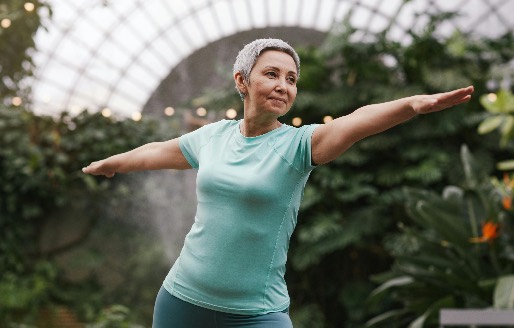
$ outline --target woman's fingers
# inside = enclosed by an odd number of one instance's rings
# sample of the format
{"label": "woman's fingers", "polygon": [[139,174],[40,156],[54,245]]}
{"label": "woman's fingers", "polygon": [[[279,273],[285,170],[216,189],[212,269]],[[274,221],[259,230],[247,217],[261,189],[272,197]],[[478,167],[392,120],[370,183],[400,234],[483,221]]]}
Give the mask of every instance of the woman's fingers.
{"label": "woman's fingers", "polygon": [[421,103],[418,108],[414,108],[415,111],[420,114],[424,114],[438,111],[458,105],[469,101],[474,90],[473,85],[468,87],[459,89],[443,93],[436,94],[428,96],[422,96],[423,98]]}
{"label": "woman's fingers", "polygon": [[437,94],[439,102],[458,103],[467,101],[471,95],[474,91],[474,90],[473,86],[468,86],[470,87],[463,88],[448,92],[439,94]]}
{"label": "woman's fingers", "polygon": [[114,176],[115,172],[110,171],[106,171],[102,168],[101,161],[97,162],[93,162],[86,167],[82,168],[83,173],[95,175],[103,175],[110,178]]}

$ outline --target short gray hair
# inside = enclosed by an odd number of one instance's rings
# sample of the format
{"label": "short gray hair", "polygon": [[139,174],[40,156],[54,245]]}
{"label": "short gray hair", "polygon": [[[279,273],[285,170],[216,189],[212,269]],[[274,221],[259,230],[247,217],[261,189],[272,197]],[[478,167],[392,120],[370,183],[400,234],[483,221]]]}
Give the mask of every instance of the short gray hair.
{"label": "short gray hair", "polygon": [[[298,79],[300,75],[300,58],[294,49],[286,42],[282,40],[268,38],[270,39],[258,39],[244,46],[237,55],[233,68],[233,74],[240,72],[245,82],[249,82],[250,73],[261,53],[266,50],[277,50],[289,54],[293,59],[296,66]],[[236,88],[242,99],[244,96],[236,85]]]}

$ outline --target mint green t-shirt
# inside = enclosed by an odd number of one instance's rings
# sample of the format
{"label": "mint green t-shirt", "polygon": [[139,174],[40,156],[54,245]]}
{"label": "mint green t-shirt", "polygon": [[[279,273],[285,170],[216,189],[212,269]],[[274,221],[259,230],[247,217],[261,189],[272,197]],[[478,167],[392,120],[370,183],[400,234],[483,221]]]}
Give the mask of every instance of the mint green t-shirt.
{"label": "mint green t-shirt", "polygon": [[284,276],[289,240],[296,225],[298,211],[307,179],[314,166],[311,162],[311,136],[317,125],[309,125],[298,128],[284,125],[263,135],[251,138],[244,137],[239,130],[240,121],[224,120],[208,125],[180,137],[179,143],[181,150],[191,166],[198,169],[196,188],[198,202],[194,224],[185,239],[183,248],[163,284],[165,289],[182,300],[207,308],[219,311],[240,314],[262,314],[285,310],[289,305],[290,301]]}

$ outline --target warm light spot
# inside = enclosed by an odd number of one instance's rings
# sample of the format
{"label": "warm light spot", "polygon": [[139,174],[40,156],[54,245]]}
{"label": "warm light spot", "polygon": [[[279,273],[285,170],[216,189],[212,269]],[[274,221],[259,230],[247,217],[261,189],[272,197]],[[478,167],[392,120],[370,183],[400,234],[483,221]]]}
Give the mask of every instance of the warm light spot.
{"label": "warm light spot", "polygon": [[136,122],[141,120],[142,118],[142,114],[139,112],[134,112],[131,117],[132,117],[133,120],[136,121]]}
{"label": "warm light spot", "polygon": [[230,119],[233,119],[237,117],[237,112],[236,110],[231,108],[226,111],[226,117]]}
{"label": "warm light spot", "polygon": [[9,28],[11,25],[11,20],[7,18],[5,18],[0,21],[0,26],[4,28]]}
{"label": "warm light spot", "polygon": [[19,97],[13,97],[12,100],[12,104],[15,106],[20,106],[22,103],[22,99]]}
{"label": "warm light spot", "polygon": [[323,122],[325,123],[329,123],[327,122],[333,121],[333,117],[328,115],[323,117]]}
{"label": "warm light spot", "polygon": [[172,107],[166,107],[164,110],[164,114],[167,116],[173,116],[175,113],[175,109]]}
{"label": "warm light spot", "polygon": [[106,117],[110,117],[112,115],[112,111],[108,108],[104,108],[101,112],[102,116]]}
{"label": "warm light spot", "polygon": [[302,123],[302,119],[300,117],[296,117],[292,119],[292,124],[295,126],[300,126]]}
{"label": "warm light spot", "polygon": [[34,4],[30,2],[26,2],[24,5],[24,7],[27,12],[31,12],[35,9],[35,5]]}
{"label": "warm light spot", "polygon": [[487,96],[488,101],[493,102],[495,102],[497,99],[497,95],[494,93],[489,93]]}
{"label": "warm light spot", "polygon": [[203,107],[199,107],[198,109],[197,107],[196,113],[197,115],[202,117],[207,115],[207,110]]}

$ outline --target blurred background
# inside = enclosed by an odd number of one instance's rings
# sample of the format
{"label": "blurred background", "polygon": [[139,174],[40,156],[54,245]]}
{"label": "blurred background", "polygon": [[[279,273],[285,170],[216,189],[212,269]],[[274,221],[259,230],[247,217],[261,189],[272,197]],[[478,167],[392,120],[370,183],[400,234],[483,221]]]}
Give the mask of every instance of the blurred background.
{"label": "blurred background", "polygon": [[295,328],[398,327],[437,327],[440,309],[514,309],[514,217],[511,209],[513,180],[514,98],[512,80],[514,76],[514,1],[504,0],[317,0],[123,0],[0,0],[0,327],[150,327],[155,297],[193,222],[195,206],[195,171],[144,172],[119,175],[111,179],[83,175],[80,169],[88,163],[154,141],[167,140],[219,119],[241,119],[243,106],[232,81],[232,65],[240,48],[257,38],[282,38],[298,50],[302,63],[298,97],[292,110],[282,121],[293,126],[327,122],[365,105],[420,93],[435,93],[474,84],[476,92],[471,102],[448,111],[422,117],[360,142],[336,161],[315,169],[307,186],[297,226],[291,242],[286,278],[292,300],[291,315]]}

